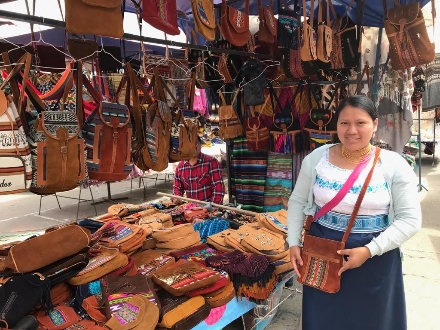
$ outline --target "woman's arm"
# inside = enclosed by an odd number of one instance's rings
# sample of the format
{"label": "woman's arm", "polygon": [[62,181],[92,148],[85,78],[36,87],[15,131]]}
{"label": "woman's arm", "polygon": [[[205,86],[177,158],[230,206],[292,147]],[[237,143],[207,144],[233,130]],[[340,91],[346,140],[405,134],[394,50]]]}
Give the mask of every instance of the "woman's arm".
{"label": "woman's arm", "polygon": [[392,165],[395,169],[391,184],[391,190],[394,212],[394,220],[387,229],[365,246],[370,250],[371,256],[379,255],[396,248],[413,236],[421,227],[421,221],[422,219],[421,210],[417,187],[416,177],[412,169],[401,156],[396,154],[395,158]]}

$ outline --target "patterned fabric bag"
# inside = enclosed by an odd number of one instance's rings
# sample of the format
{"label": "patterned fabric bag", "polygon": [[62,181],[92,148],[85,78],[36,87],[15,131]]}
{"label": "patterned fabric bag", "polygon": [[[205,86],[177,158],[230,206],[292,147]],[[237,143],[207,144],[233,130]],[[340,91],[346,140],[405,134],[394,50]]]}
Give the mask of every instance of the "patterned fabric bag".
{"label": "patterned fabric bag", "polygon": [[246,119],[245,130],[247,140],[248,144],[248,148],[250,151],[261,150],[269,150],[269,140],[270,136],[268,128],[264,124],[261,120],[259,114],[256,115],[253,109],[253,106],[250,107],[251,116]]}
{"label": "patterned fabric bag", "polygon": [[278,46],[285,48],[293,49],[295,45],[297,38],[294,31],[301,25],[301,21],[298,16],[298,12],[300,8],[298,5],[298,1],[294,1],[296,5],[281,4],[281,1],[278,1],[278,17],[277,38]]}
{"label": "patterned fabric bag", "polygon": [[[97,106],[86,119],[82,129],[83,135],[86,141],[87,165],[90,179],[101,181],[119,181],[124,179],[129,175],[132,170],[131,155],[131,144],[132,128],[129,111],[126,105],[102,101],[101,98],[85,76],[83,75],[82,80],[88,91],[92,96]],[[122,79],[122,85],[126,79]],[[82,93],[79,99],[82,99]]]}
{"label": "patterned fabric bag", "polygon": [[30,148],[26,137],[21,118],[24,118],[22,106],[22,101],[29,71],[31,57],[28,53],[25,59],[26,63],[23,84],[20,94],[19,101],[19,108],[17,109],[11,97],[6,97],[2,89],[12,77],[19,73],[18,69],[25,63],[17,65],[15,71],[10,74],[3,82],[0,88],[0,131],[2,137],[0,141],[0,195],[24,192],[29,189],[31,183],[32,175]]}

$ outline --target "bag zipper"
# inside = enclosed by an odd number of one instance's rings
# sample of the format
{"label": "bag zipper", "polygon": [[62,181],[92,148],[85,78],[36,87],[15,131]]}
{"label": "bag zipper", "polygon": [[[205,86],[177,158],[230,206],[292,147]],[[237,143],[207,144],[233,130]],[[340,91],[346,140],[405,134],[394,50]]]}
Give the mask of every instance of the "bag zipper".
{"label": "bag zipper", "polygon": [[[16,299],[18,295],[16,292],[12,292],[5,304],[0,314],[0,319],[6,319],[6,315],[10,309],[12,305]],[[9,280],[12,281],[12,280],[13,279]]]}

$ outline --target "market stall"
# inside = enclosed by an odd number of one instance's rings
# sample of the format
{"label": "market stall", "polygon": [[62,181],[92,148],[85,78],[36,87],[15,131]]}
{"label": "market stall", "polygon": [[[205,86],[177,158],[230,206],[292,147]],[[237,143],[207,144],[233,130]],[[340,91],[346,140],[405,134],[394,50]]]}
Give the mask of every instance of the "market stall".
{"label": "market stall", "polygon": [[[0,101],[0,128],[5,137],[1,149],[0,194],[28,192],[44,196],[98,183],[107,183],[109,213],[58,228],[50,228],[42,235],[0,247],[0,312],[0,322],[11,328],[26,320],[53,330],[75,326],[90,329],[129,329],[137,327],[144,329],[220,329],[245,313],[270,300],[277,301],[285,281],[293,277],[287,238],[287,204],[304,157],[319,146],[337,142],[335,109],[344,98],[356,94],[368,95],[379,108],[379,126],[373,142],[400,153],[411,135],[413,82],[413,68],[433,61],[435,53],[427,35],[421,7],[429,1],[424,0],[407,5],[383,1],[270,1],[269,5],[260,1],[168,1],[165,7],[155,0],[133,1],[112,0],[107,7],[77,0],[66,0],[60,10],[63,21],[49,20],[36,16],[26,0],[27,14],[0,9],[0,17],[30,22],[31,34],[1,41],[2,63]],[[193,158],[199,139],[202,143],[202,152],[215,158],[226,167],[230,202],[236,207],[202,203],[179,197],[184,203],[166,200],[138,205],[113,203],[109,184],[122,180],[166,173],[170,181],[178,162]],[[61,34],[61,43],[38,40],[34,24],[49,25]],[[409,13],[416,13],[418,42],[414,41],[399,6],[411,6]],[[139,26],[139,35],[123,33],[127,17],[134,19]],[[164,32],[163,40],[148,37],[148,24]],[[272,309],[264,322],[249,321],[254,329],[263,329],[272,315]],[[167,35],[185,35],[185,42],[169,41]],[[154,42],[167,47],[147,49],[145,42]],[[402,38],[395,38],[396,33],[408,34],[402,51]],[[127,48],[139,51],[127,56]]]}

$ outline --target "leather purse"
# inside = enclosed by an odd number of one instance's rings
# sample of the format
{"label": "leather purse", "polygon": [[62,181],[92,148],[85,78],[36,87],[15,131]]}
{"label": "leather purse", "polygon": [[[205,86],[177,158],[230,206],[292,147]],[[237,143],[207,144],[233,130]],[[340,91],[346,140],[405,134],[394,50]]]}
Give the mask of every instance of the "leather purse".
{"label": "leather purse", "polygon": [[[313,27],[314,14],[310,14],[310,22],[307,21],[306,1],[303,0],[303,16],[304,20],[302,24],[301,31],[301,41],[300,45],[301,45],[300,49],[301,59],[304,61],[312,61],[317,59],[316,42],[317,36],[316,38],[316,33]],[[314,0],[311,0],[311,5],[310,3],[311,8],[314,8]]]}
{"label": "leather purse", "polygon": [[260,227],[269,229],[270,231],[281,234],[287,236],[288,229],[287,228],[287,210],[282,209],[278,211],[274,212],[261,213],[256,215],[256,219]]}
{"label": "leather purse", "polygon": [[[185,322],[189,317],[197,312],[201,308],[205,305],[205,300],[202,296],[198,296],[190,298],[183,296],[176,297],[169,293],[165,291],[160,293],[160,304],[161,302],[160,317],[158,327],[162,327],[167,329],[171,329],[180,322]],[[182,329],[190,329],[198,323],[191,325],[191,327],[187,328],[182,327]],[[200,323],[204,318],[199,321]]]}
{"label": "leather purse", "polygon": [[259,41],[269,43],[271,44],[275,42],[277,34],[278,21],[274,15],[273,10],[273,0],[270,0],[269,6],[263,6],[262,0],[258,0],[259,24],[259,28],[258,35]]}
{"label": "leather purse", "polygon": [[214,283],[220,279],[220,274],[216,271],[214,269],[202,266],[193,261],[187,261],[182,259],[169,267],[155,272],[152,277],[152,280],[158,285],[170,293],[176,296],[181,296],[193,290],[208,286]]}
{"label": "leather purse", "polygon": [[[361,204],[367,189],[380,153],[380,148],[376,147],[373,164],[362,187],[356,202],[345,232],[341,241],[338,241],[312,236],[308,234],[312,223],[315,219],[311,216],[307,217],[305,228],[304,242],[301,253],[303,264],[298,267],[301,277],[297,278],[298,282],[303,284],[328,293],[337,293],[340,289],[340,276],[338,276],[338,272],[343,265],[343,255],[336,254],[338,250],[343,250],[357,216]],[[343,198],[356,180],[362,170],[369,162],[359,163],[359,164],[352,173],[345,184],[334,198],[319,210],[323,210],[327,205],[339,203]],[[315,215],[316,218],[322,215]]]}
{"label": "leather purse", "polygon": [[150,279],[142,275],[138,275],[134,276],[128,277],[111,276],[107,276],[101,280],[101,284],[103,299],[105,302],[107,318],[109,318],[121,309],[125,303],[129,302],[132,297],[136,295],[141,295],[160,308],[160,302],[154,289],[154,286]]}
{"label": "leather purse", "polygon": [[91,40],[75,38],[69,38],[67,41],[67,48],[70,54],[75,60],[79,60],[84,61],[93,59],[97,57],[98,48],[98,44],[95,40]]}
{"label": "leather purse", "polygon": [[211,0],[191,0],[191,4],[194,21],[197,32],[204,36],[206,40],[213,41],[215,38],[215,30],[216,26],[214,8],[214,2]]}
{"label": "leather purse", "polygon": [[219,131],[219,136],[222,138],[234,138],[243,135],[243,128],[240,120],[234,107],[235,100],[240,92],[240,90],[237,90],[231,102],[232,103],[228,105],[220,89],[218,92],[223,104],[220,107],[218,111],[220,124]]}
{"label": "leather purse", "polygon": [[238,47],[246,45],[249,39],[249,0],[245,0],[245,5],[244,12],[239,11],[233,7],[226,4],[226,0],[222,0],[221,11],[221,20],[219,25],[222,36],[232,44]]}
{"label": "leather purse", "polygon": [[121,7],[123,0],[65,0],[65,12],[66,28],[70,33],[79,35],[86,34],[92,34],[116,38],[120,38],[124,35],[123,22]]}
{"label": "leather purse", "polygon": [[194,209],[185,210],[183,214],[186,221],[190,223],[191,223],[198,219],[201,220],[205,220],[207,217],[209,213],[207,209],[203,208],[192,208]]}
{"label": "leather purse", "polygon": [[179,35],[180,31],[178,27],[177,18],[177,11],[176,0],[165,1],[161,0],[142,0],[142,8],[148,8],[148,10],[142,10],[141,16],[143,20],[155,28],[164,32],[171,35]]}
{"label": "leather purse", "polygon": [[[319,0],[318,16],[317,39],[317,59],[322,62],[327,63],[331,61],[332,45],[332,29],[330,24],[330,20],[329,5],[327,0]],[[325,2],[326,6],[326,21],[324,21],[322,12],[323,2]]]}
{"label": "leather purse", "polygon": [[[435,49],[434,45],[429,38],[422,11],[418,2],[402,5],[396,0],[394,1],[395,7],[387,10],[386,0],[383,0],[384,11],[386,14],[384,21],[384,26],[390,45],[390,53],[391,67],[395,70],[402,70],[432,62],[435,58]],[[435,18],[433,15],[433,22]]]}
{"label": "leather purse", "polygon": [[44,311],[40,311],[37,315],[37,320],[39,324],[40,329],[49,330],[60,330],[65,329],[77,323],[81,320],[80,316],[76,313],[74,309],[71,307],[60,305],[53,308],[48,314]]}
{"label": "leather purse", "polygon": [[10,269],[16,272],[24,273],[31,272],[44,267],[64,258],[74,255],[82,250],[90,244],[90,233],[88,230],[76,225],[69,225],[64,227],[24,241],[15,245],[10,248],[6,257],[0,259],[0,270]]}
{"label": "leather purse", "polygon": [[253,151],[268,150],[269,148],[269,140],[270,136],[268,128],[264,125],[260,118],[260,114],[255,114],[253,105],[249,107],[251,116],[246,119],[245,128],[244,126],[247,142],[247,146],[249,151]]}

